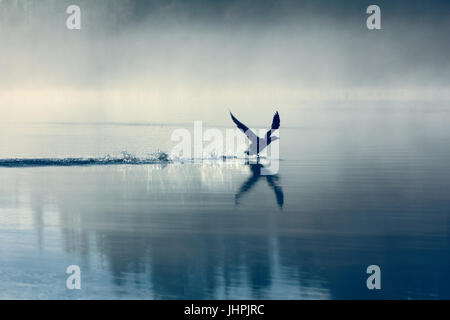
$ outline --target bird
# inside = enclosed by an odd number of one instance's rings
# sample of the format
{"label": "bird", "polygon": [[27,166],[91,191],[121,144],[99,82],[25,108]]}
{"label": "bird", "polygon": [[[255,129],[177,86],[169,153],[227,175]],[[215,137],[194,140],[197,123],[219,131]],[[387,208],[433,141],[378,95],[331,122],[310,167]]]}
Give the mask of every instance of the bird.
{"label": "bird", "polygon": [[264,138],[259,137],[251,130],[245,125],[238,120],[230,111],[230,114],[233,121],[241,131],[243,131],[250,141],[250,145],[248,150],[244,152],[247,156],[256,155],[259,157],[259,153],[265,148],[273,141],[279,140],[277,136],[272,137],[272,131],[279,129],[280,125],[280,119],[278,111],[275,114],[273,118],[271,129],[268,130]]}

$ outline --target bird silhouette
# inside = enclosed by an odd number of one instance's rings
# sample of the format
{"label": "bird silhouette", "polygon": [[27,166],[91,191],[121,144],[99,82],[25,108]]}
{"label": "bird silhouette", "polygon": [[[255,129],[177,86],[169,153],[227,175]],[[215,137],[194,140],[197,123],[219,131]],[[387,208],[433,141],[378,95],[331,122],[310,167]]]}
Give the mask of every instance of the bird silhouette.
{"label": "bird silhouette", "polygon": [[233,121],[241,131],[243,131],[250,141],[249,149],[245,152],[248,156],[253,155],[257,155],[259,158],[259,153],[273,141],[280,139],[276,136],[272,137],[272,132],[280,128],[280,118],[277,110],[273,118],[271,129],[268,130],[264,138],[259,137],[251,130],[245,125],[238,120],[230,111],[230,114]]}

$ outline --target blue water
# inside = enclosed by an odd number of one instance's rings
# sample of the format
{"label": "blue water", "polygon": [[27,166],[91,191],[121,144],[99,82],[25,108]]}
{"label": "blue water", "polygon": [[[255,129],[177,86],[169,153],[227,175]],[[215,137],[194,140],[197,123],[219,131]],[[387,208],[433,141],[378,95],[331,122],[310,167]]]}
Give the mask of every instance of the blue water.
{"label": "blue water", "polygon": [[[448,111],[427,106],[407,107],[382,110],[341,109],[312,111],[296,126],[280,130],[280,168],[278,174],[268,177],[260,175],[257,167],[239,159],[211,159],[193,162],[157,160],[154,156],[156,151],[168,152],[173,145],[169,134],[181,125],[49,124],[1,124],[0,133],[0,298],[39,299],[217,299],[380,299],[425,299],[450,298],[450,211],[450,136]],[[65,269],[70,265],[80,265],[82,290],[67,290]],[[366,268],[374,264],[381,267],[381,290],[368,290]]]}

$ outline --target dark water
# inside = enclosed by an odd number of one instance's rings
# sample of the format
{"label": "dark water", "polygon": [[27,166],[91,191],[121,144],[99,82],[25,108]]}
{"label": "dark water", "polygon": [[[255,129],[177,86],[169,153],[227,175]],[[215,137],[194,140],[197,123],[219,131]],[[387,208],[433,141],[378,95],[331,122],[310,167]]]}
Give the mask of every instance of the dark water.
{"label": "dark water", "polygon": [[[325,120],[280,132],[281,161],[278,174],[269,178],[258,175],[258,168],[239,161],[206,161],[202,163],[163,163],[132,165],[17,167],[0,167],[0,298],[53,298],[234,299],[239,298],[274,299],[371,299],[450,298],[449,188],[450,184],[449,115],[446,111],[397,110],[386,117],[383,113],[367,114],[348,111],[329,111]],[[82,156],[109,152],[166,149],[172,128],[164,127],[38,125],[2,126],[1,158],[48,156],[57,157],[64,155]],[[80,265],[82,276],[82,290],[66,290],[67,265]],[[366,268],[374,264],[381,267],[381,290],[368,290]],[[154,141],[143,139],[150,130]]]}

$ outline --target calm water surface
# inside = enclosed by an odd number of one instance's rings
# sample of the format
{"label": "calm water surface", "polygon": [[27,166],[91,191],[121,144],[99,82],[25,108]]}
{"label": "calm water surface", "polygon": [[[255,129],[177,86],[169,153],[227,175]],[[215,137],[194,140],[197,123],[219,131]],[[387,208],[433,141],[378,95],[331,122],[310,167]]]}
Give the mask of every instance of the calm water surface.
{"label": "calm water surface", "polygon": [[[373,113],[351,110],[322,111],[327,117],[281,130],[281,157],[279,174],[268,179],[258,174],[258,168],[239,161],[205,161],[201,163],[162,163],[143,165],[121,165],[58,167],[0,168],[0,298],[69,299],[241,299],[333,299],[450,298],[450,194],[450,135],[448,127],[450,116],[447,110],[407,109]],[[124,151],[141,156],[159,149],[169,151],[172,145],[169,134],[179,126],[92,124],[2,124],[0,131],[0,158],[72,157],[103,156]],[[380,265],[382,274],[382,290],[372,292],[366,288],[366,267],[373,264]],[[80,266],[82,273],[82,290],[66,290],[66,267],[74,264]]]}

